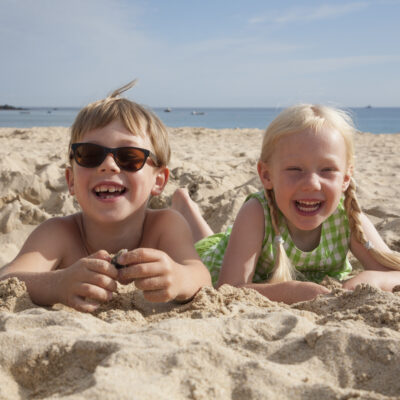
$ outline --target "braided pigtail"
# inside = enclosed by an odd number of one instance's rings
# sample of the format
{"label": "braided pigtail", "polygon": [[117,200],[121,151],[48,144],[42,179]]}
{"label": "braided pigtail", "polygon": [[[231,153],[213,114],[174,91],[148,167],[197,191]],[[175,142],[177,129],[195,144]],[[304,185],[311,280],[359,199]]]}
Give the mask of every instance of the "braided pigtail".
{"label": "braided pigtail", "polygon": [[344,205],[347,213],[351,233],[355,235],[356,240],[363,245],[367,249],[374,259],[384,266],[396,270],[400,270],[400,253],[392,251],[390,252],[385,252],[374,248],[373,244],[367,238],[362,228],[361,221],[361,209],[356,196],[356,186],[355,181],[351,179],[349,186],[345,193]]}
{"label": "braided pigtail", "polygon": [[275,264],[272,273],[271,278],[267,281],[270,283],[276,283],[289,281],[294,280],[296,276],[296,272],[289,259],[284,248],[283,244],[284,242],[280,234],[279,227],[279,215],[277,207],[276,208],[273,192],[272,190],[265,190],[265,193],[269,208],[271,217],[271,221],[272,225],[275,235],[274,243],[276,247],[276,251]]}

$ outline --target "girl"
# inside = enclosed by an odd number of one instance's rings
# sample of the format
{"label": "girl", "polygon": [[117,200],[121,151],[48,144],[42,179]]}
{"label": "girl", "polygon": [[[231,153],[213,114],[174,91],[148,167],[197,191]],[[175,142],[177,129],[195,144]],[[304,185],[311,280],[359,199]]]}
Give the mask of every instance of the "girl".
{"label": "girl", "polygon": [[[370,221],[361,211],[355,192],[355,183],[353,179],[353,134],[355,129],[349,116],[343,111],[324,106],[301,104],[284,110],[270,125],[264,135],[261,153],[257,169],[264,190],[249,196],[239,212],[232,228],[225,234],[219,234],[206,237],[212,233],[195,205],[184,190],[176,191],[172,206],[183,214],[191,226],[195,238],[205,237],[195,245],[204,263],[208,266],[215,281],[222,263],[217,286],[227,283],[235,286],[253,288],[272,300],[290,303],[312,299],[319,294],[329,293],[328,289],[318,284],[327,275],[341,280],[345,289],[353,289],[358,283],[367,283],[389,291],[396,285],[400,284],[400,256],[388,248]],[[365,270],[353,278],[345,280],[351,271],[351,266],[347,258],[348,249],[361,262]]]}

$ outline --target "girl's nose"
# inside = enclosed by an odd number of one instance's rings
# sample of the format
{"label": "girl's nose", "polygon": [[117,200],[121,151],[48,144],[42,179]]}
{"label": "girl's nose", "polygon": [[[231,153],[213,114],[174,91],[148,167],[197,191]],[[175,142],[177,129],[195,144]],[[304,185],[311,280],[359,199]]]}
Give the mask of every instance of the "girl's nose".
{"label": "girl's nose", "polygon": [[105,172],[109,171],[116,172],[120,172],[120,169],[114,158],[113,154],[109,153],[104,160],[98,167],[101,172]]}
{"label": "girl's nose", "polygon": [[319,178],[318,174],[314,173],[309,173],[305,175],[303,182],[303,190],[311,190],[315,191],[316,190],[320,190],[321,188],[320,178]]}

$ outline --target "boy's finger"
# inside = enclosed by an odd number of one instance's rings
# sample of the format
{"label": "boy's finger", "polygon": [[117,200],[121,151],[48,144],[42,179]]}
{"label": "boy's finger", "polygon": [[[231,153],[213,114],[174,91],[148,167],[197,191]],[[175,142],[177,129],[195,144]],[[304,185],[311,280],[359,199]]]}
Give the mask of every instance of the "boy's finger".
{"label": "boy's finger", "polygon": [[88,260],[88,263],[87,268],[92,271],[97,273],[106,275],[115,280],[118,276],[118,272],[114,266],[108,261],[100,259],[93,259],[95,258]]}
{"label": "boy's finger", "polygon": [[146,291],[142,292],[145,299],[151,302],[167,302],[173,300],[173,299],[167,290],[163,289],[162,290]]}
{"label": "boy's finger", "polygon": [[125,268],[119,270],[119,280],[124,281],[129,281],[142,278],[147,278],[157,276],[163,274],[165,271],[165,266],[159,263],[144,263],[146,264],[129,265]]}
{"label": "boy's finger", "polygon": [[150,278],[136,279],[135,282],[135,287],[143,291],[152,291],[164,289],[171,286],[171,282],[170,277],[164,276],[155,276]]}
{"label": "boy's finger", "polygon": [[90,284],[86,283],[84,283],[80,285],[80,286],[77,294],[82,297],[85,298],[85,301],[94,302],[92,301],[99,302],[106,302],[112,299],[112,293],[109,291],[101,288],[95,285]]}
{"label": "boy's finger", "polygon": [[111,255],[105,250],[100,250],[88,256],[87,258],[92,259],[97,259],[104,260],[110,262],[111,260]]}
{"label": "boy's finger", "polygon": [[116,280],[112,278],[105,274],[101,273],[92,272],[89,276],[86,283],[92,284],[104,289],[109,290],[107,291],[113,292],[117,291],[117,285]]}
{"label": "boy's finger", "polygon": [[100,305],[100,303],[90,299],[86,299],[79,296],[75,296],[71,301],[69,305],[71,307],[79,311],[84,312],[94,312]]}
{"label": "boy's finger", "polygon": [[117,260],[119,264],[125,265],[134,264],[147,263],[157,261],[163,257],[164,253],[156,249],[144,248],[139,248],[124,253],[119,256]]}

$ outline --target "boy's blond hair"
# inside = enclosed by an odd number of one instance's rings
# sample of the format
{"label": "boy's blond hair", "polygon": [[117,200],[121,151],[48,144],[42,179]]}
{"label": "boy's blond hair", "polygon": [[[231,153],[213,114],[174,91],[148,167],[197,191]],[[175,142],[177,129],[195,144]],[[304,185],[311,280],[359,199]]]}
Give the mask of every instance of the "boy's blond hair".
{"label": "boy's blond hair", "polygon": [[121,98],[120,95],[135,85],[138,80],[135,80],[112,92],[112,94],[105,98],[89,104],[80,110],[71,128],[71,135],[69,147],[74,143],[79,142],[87,132],[95,129],[104,127],[115,120],[120,120],[131,133],[143,137],[149,137],[158,160],[158,166],[167,166],[170,159],[170,148],[167,129],[158,117],[150,110],[145,107],[125,98]]}
{"label": "boy's blond hair", "polygon": [[[310,129],[319,135],[324,127],[338,131],[344,139],[346,147],[346,168],[354,168],[354,150],[353,137],[356,130],[349,114],[342,110],[327,106],[307,104],[300,104],[285,109],[273,120],[264,133],[260,157],[260,161],[267,163],[270,159],[278,142],[282,137],[302,132],[306,129]],[[361,208],[356,196],[355,182],[352,178],[349,185],[345,192],[344,205],[349,221],[350,230],[358,242],[364,245],[375,259],[384,266],[395,269],[400,271],[400,254],[395,252],[385,252],[375,249],[371,244],[363,231],[361,223]],[[274,268],[269,283],[281,282],[295,279],[298,273],[288,258],[281,239],[279,228],[280,213],[276,203],[273,190],[265,190],[266,197],[270,211],[273,231],[278,238],[275,242],[277,247]]]}

